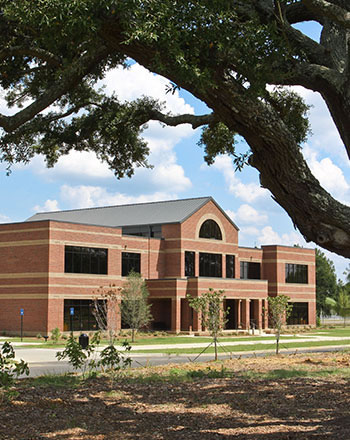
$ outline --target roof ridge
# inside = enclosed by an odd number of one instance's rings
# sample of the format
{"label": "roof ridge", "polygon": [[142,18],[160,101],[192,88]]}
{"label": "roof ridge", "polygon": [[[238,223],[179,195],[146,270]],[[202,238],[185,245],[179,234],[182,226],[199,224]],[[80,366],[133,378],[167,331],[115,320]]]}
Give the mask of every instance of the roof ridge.
{"label": "roof ridge", "polygon": [[46,211],[36,212],[35,215],[40,214],[56,213],[67,212],[72,212],[92,210],[104,209],[109,208],[126,207],[144,205],[158,204],[163,203],[177,202],[193,200],[208,199],[208,200],[212,199],[212,196],[203,196],[201,197],[197,197],[187,198],[172,200],[166,200],[147,202],[134,203],[115,205],[110,205],[94,207],[82,208],[64,210],[50,211]]}

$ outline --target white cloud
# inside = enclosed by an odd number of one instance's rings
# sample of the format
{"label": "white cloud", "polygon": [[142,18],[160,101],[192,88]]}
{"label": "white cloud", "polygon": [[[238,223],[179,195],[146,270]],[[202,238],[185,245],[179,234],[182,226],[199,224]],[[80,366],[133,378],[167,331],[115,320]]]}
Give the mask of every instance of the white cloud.
{"label": "white cloud", "polygon": [[116,93],[120,101],[134,100],[143,96],[148,96],[164,102],[166,110],[175,113],[194,113],[193,108],[183,100],[180,96],[177,89],[174,94],[170,93],[166,93],[166,86],[169,85],[169,81],[163,77],[154,74],[138,64],[134,64],[127,69],[120,68],[114,69],[108,72],[105,78],[101,81],[100,85],[104,85],[105,89],[108,94]]}
{"label": "white cloud", "polygon": [[271,244],[280,245],[292,246],[296,244],[302,246],[307,246],[307,244],[302,236],[298,232],[294,231],[280,235],[270,226],[265,226],[261,231],[258,237],[258,241],[259,245],[267,245]]}
{"label": "white cloud", "polygon": [[108,168],[107,164],[103,163],[97,159],[95,153],[91,152],[83,152],[74,151],[60,158],[54,168],[47,168],[43,156],[36,156],[31,162],[29,166],[35,173],[45,177],[50,180],[64,179],[65,180],[70,178],[82,180],[97,179],[110,179],[114,177],[113,172]]}
{"label": "white cloud", "polygon": [[61,193],[60,197],[70,208],[85,208],[99,206],[105,206],[147,202],[158,201],[177,198],[175,194],[163,192],[156,192],[152,194],[146,195],[133,196],[121,193],[112,193],[106,190],[105,188],[97,186],[84,186],[86,185],[75,186],[63,185],[61,188]]}
{"label": "white cloud", "polygon": [[7,223],[11,222],[11,221],[10,217],[6,216],[7,215],[0,214],[0,223]]}
{"label": "white cloud", "polygon": [[44,212],[57,211],[60,209],[57,200],[54,200],[48,199],[43,206],[37,205],[33,207],[33,211],[36,212]]}
{"label": "white cloud", "polygon": [[329,157],[318,160],[318,155],[316,151],[309,146],[305,146],[303,150],[303,154],[309,165],[311,170],[322,186],[343,203],[350,203],[350,186],[346,179],[342,170],[336,165],[332,161]]}
{"label": "white cloud", "polygon": [[[106,164],[98,160],[94,152],[79,152],[73,151],[67,155],[60,158],[54,168],[48,169],[45,165],[43,157],[35,157],[28,167],[37,174],[51,181],[74,182],[93,187],[103,185],[118,184],[132,194],[142,191],[149,193],[158,193],[160,188],[163,193],[175,193],[187,190],[192,185],[182,166],[178,164],[176,155],[173,149],[178,142],[194,134],[191,126],[187,124],[176,127],[163,127],[157,121],[151,121],[142,135],[147,142],[150,150],[149,162],[155,167],[151,170],[140,167],[135,169],[135,174],[131,180],[125,179],[117,181],[113,173]],[[151,96],[165,103],[166,110],[175,113],[194,113],[193,108],[180,97],[178,91],[173,94],[166,94],[166,86],[169,82],[164,78],[153,74],[141,66],[134,64],[127,71],[120,68],[108,72],[106,77],[98,86],[105,85],[107,93],[116,92],[121,101],[136,99],[143,95]]]}
{"label": "white cloud", "polygon": [[236,213],[229,211],[230,216],[233,220],[239,224],[241,223],[246,224],[253,224],[257,225],[266,223],[268,220],[268,216],[264,213],[259,213],[256,209],[251,206],[247,204],[242,204],[238,209]]}
{"label": "white cloud", "polygon": [[213,167],[218,170],[223,174],[230,193],[234,195],[238,198],[246,202],[250,203],[255,202],[259,199],[267,198],[269,194],[269,191],[261,187],[257,184],[252,182],[250,183],[244,183],[237,177],[232,160],[229,155],[221,155],[216,158]]}
{"label": "white cloud", "polygon": [[305,99],[306,103],[312,106],[309,112],[309,118],[312,130],[312,134],[309,138],[309,143],[316,148],[331,155],[335,154],[343,158],[345,157],[345,150],[341,139],[337,129],[331,117],[328,109],[323,99],[320,94],[304,88],[300,86],[296,86],[292,88]]}

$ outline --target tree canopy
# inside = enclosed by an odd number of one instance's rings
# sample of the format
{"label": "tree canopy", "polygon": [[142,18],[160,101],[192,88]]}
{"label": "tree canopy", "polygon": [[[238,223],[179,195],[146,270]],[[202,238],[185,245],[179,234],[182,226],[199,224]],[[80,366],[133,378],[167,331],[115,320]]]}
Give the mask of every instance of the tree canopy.
{"label": "tree canopy", "polygon": [[338,289],[337,278],[334,263],[329,259],[327,258],[325,254],[318,249],[316,249],[316,303],[317,315],[320,316],[321,314],[326,315],[331,314],[331,309],[329,305],[326,301],[326,298],[334,298],[337,296],[339,288]]}
{"label": "tree canopy", "polygon": [[[298,85],[320,93],[326,103],[347,151],[350,156],[350,66],[349,49],[350,27],[350,4],[347,0],[200,0],[195,2],[180,0],[45,0],[0,0],[0,84],[9,107],[20,106],[12,115],[0,115],[1,138],[0,142],[1,160],[10,165],[16,162],[27,162],[36,154],[44,154],[49,166],[73,149],[80,151],[93,151],[113,169],[117,177],[131,176],[135,166],[147,166],[148,147],[140,135],[148,121],[155,120],[174,126],[188,122],[194,128],[203,127],[201,142],[205,150],[205,158],[210,164],[219,153],[231,153],[238,167],[247,162],[259,171],[261,184],[286,211],[305,239],[346,257],[350,257],[350,208],[338,202],[324,189],[312,174],[301,153],[301,146],[308,134],[307,106],[297,94],[284,87]],[[127,67],[129,58],[169,80],[169,91],[184,88],[211,108],[209,114],[193,115],[172,115],[165,112],[161,104],[150,97],[141,97],[133,102],[121,103],[116,96],[108,96],[94,87],[108,70],[120,65]],[[321,38],[318,43],[292,26],[303,21],[315,21],[322,26]],[[243,136],[250,148],[246,155],[237,156],[235,150],[235,135]]]}

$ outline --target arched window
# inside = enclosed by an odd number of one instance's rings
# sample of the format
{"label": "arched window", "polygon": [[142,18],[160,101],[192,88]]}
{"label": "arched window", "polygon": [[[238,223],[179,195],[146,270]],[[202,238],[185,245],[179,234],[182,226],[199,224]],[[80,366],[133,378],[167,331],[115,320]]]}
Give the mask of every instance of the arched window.
{"label": "arched window", "polygon": [[222,240],[222,234],[220,228],[217,223],[213,220],[209,219],[209,220],[204,221],[200,229],[199,236],[201,238],[214,239],[218,240]]}

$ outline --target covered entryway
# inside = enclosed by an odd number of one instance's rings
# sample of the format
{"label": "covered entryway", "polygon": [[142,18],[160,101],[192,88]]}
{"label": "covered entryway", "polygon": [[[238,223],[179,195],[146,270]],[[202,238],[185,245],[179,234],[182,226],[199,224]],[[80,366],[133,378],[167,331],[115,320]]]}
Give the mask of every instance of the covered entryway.
{"label": "covered entryway", "polygon": [[171,298],[153,299],[152,297],[151,301],[151,312],[153,320],[150,325],[153,330],[170,331],[171,329]]}

